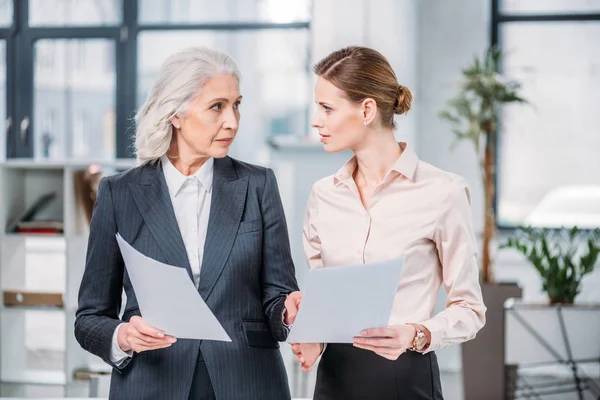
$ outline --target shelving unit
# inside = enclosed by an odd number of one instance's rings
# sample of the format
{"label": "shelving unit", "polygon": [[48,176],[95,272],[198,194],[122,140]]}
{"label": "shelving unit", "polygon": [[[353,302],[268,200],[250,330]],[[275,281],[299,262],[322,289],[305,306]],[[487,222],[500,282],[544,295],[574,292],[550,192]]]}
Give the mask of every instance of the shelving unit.
{"label": "shelving unit", "polygon": [[[135,160],[102,161],[85,163],[79,161],[51,162],[38,162],[31,160],[20,159],[0,162],[0,289],[63,293],[63,307],[39,306],[6,306],[0,303],[0,384],[24,384],[63,387],[63,396],[70,396],[69,387],[76,383],[73,372],[79,369],[106,370],[111,369],[103,361],[81,349],[74,336],[74,323],[79,287],[84,270],[88,235],[87,221],[77,199],[73,174],[95,164],[100,165],[105,176],[135,166]],[[65,231],[61,234],[23,234],[6,231],[6,227],[41,196],[52,191],[57,194],[50,204],[40,212],[37,218],[63,221]]]}

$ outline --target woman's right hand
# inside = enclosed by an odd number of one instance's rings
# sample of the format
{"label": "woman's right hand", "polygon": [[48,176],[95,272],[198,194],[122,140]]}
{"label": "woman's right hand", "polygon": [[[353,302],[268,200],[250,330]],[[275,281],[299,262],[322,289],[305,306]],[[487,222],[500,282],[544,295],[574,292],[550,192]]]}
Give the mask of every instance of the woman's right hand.
{"label": "woman's right hand", "polygon": [[123,324],[119,327],[119,331],[117,335],[119,347],[126,352],[132,350],[137,353],[145,351],[166,348],[170,346],[178,340],[175,337],[166,335],[161,331],[149,325],[139,316],[133,316],[128,323]]}
{"label": "woman's right hand", "polygon": [[323,350],[324,346],[322,343],[293,343],[292,346],[292,351],[296,356],[297,361],[301,364],[302,371],[306,372],[310,372],[312,369],[312,367],[321,354]]}

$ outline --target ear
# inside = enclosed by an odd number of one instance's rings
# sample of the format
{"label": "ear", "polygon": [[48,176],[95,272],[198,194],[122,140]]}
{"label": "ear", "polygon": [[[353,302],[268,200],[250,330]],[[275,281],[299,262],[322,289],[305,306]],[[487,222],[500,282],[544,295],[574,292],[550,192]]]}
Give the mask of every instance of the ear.
{"label": "ear", "polygon": [[376,116],[378,111],[376,102],[373,98],[368,98],[362,101],[362,115],[365,125],[370,124],[374,120]]}
{"label": "ear", "polygon": [[181,127],[181,121],[179,117],[178,116],[174,116],[170,118],[171,125],[172,124],[176,129],[180,129]]}

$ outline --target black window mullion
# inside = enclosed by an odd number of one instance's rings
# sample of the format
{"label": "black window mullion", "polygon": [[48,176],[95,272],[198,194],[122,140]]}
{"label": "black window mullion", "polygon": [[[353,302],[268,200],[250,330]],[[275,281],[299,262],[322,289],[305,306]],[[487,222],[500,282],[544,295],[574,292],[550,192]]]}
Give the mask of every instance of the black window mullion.
{"label": "black window mullion", "polygon": [[6,148],[5,158],[13,157],[15,152],[13,138],[16,131],[16,117],[13,99],[15,99],[15,87],[14,83],[15,63],[15,57],[14,53],[15,49],[14,40],[14,36],[7,36],[5,44],[6,48],[6,91],[5,95],[6,113],[6,121],[2,121],[5,134]]}
{"label": "black window mullion", "polygon": [[137,22],[138,6],[137,1],[123,1],[123,24],[121,30],[120,38],[117,44],[117,89],[116,91],[117,117],[116,157],[120,159],[133,157],[131,142],[131,138],[135,135],[134,127],[131,122],[135,113],[136,105],[137,77]]}
{"label": "black window mullion", "polygon": [[279,30],[284,29],[306,29],[310,27],[310,22],[272,23],[265,22],[261,23],[245,22],[231,22],[229,23],[212,23],[190,24],[150,24],[138,26],[140,30],[148,31],[157,30],[163,31],[176,30],[224,30],[228,31],[245,30],[262,30],[275,29]]}
{"label": "black window mullion", "polygon": [[[13,157],[15,150],[13,137],[16,131],[15,127],[17,118],[13,100],[15,97],[14,93],[15,89],[14,81],[15,61],[15,52],[14,36],[18,26],[16,4],[13,4],[13,9],[12,22],[10,27],[0,29],[0,39],[5,40],[6,58],[4,61],[6,69],[6,86],[5,90],[6,120],[1,122],[5,141],[5,152],[4,156],[7,158]],[[16,0],[12,3],[18,3]]]}
{"label": "black window mullion", "polygon": [[564,21],[568,22],[587,21],[600,21],[600,13],[586,14],[581,13],[579,14],[525,14],[521,15],[509,14],[504,14],[498,13],[497,23],[516,22],[560,22]]}
{"label": "black window mullion", "polygon": [[[11,98],[9,99],[13,104],[13,124],[10,141],[10,154],[11,158],[18,157],[33,157],[32,120],[31,116],[32,108],[33,82],[33,65],[32,44],[24,35],[28,21],[28,17],[29,1],[18,0],[14,2],[15,7],[14,10],[15,34],[12,52],[14,63],[13,75],[15,84],[11,88]],[[22,124],[26,123],[26,119],[30,123],[22,133]]]}
{"label": "black window mullion", "polygon": [[119,34],[120,28],[118,27],[45,27],[41,28],[26,28],[22,33],[30,39],[35,40],[48,38],[55,39],[80,39],[113,38],[117,38]]}

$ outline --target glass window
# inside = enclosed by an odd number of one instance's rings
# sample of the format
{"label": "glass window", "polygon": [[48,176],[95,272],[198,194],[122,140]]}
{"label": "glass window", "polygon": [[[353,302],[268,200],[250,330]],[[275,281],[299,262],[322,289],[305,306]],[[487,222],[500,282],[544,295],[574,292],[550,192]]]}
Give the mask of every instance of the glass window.
{"label": "glass window", "polygon": [[[194,31],[144,32],[139,35],[138,74],[138,91],[137,95],[138,107],[142,104],[164,61],[170,54],[186,47],[204,45],[224,50],[234,57],[242,73],[240,89],[244,99],[241,110],[240,134],[248,133],[246,137],[252,136],[253,140],[264,140],[268,135],[291,134],[306,134],[308,130],[308,110],[312,95],[309,71],[307,65],[309,32],[305,29],[285,29],[287,30],[225,31]],[[236,140],[235,146],[245,139]]]}
{"label": "glass window", "polygon": [[574,14],[595,13],[600,12],[600,0],[500,0],[501,4],[500,12],[510,14]]}
{"label": "glass window", "polygon": [[309,21],[311,12],[312,0],[228,0],[224,1],[202,0],[139,0],[139,20],[141,24],[166,24],[173,23],[180,24],[226,22],[259,22],[282,23]]}
{"label": "glass window", "polygon": [[546,226],[577,225],[581,227],[600,226],[600,156],[600,113],[597,108],[600,102],[600,48],[597,41],[600,36],[600,22],[547,22],[543,24],[531,23],[506,23],[501,26],[501,38],[505,54],[503,68],[508,78],[520,80],[523,85],[523,96],[531,102],[530,106],[508,106],[502,115],[499,182],[499,222],[504,225],[528,224]]}
{"label": "glass window", "polygon": [[13,17],[13,0],[0,0],[0,27],[7,27],[12,25]]}
{"label": "glass window", "polygon": [[[107,63],[106,56],[109,52],[115,52],[115,46],[113,41],[103,39],[73,40],[63,39],[57,40],[46,39],[35,42],[34,52],[35,57],[34,76],[34,151],[36,159],[46,159],[63,160],[64,158],[102,160],[115,158],[115,139],[105,137],[115,134],[114,120],[116,67],[114,61],[111,69],[106,68]],[[40,63],[42,54],[53,54],[53,68],[48,69],[44,63]],[[83,65],[81,59],[87,60]]]}
{"label": "glass window", "polygon": [[29,0],[29,22],[31,26],[98,26],[115,25],[120,24],[122,19],[121,12],[122,7],[121,0]]}

